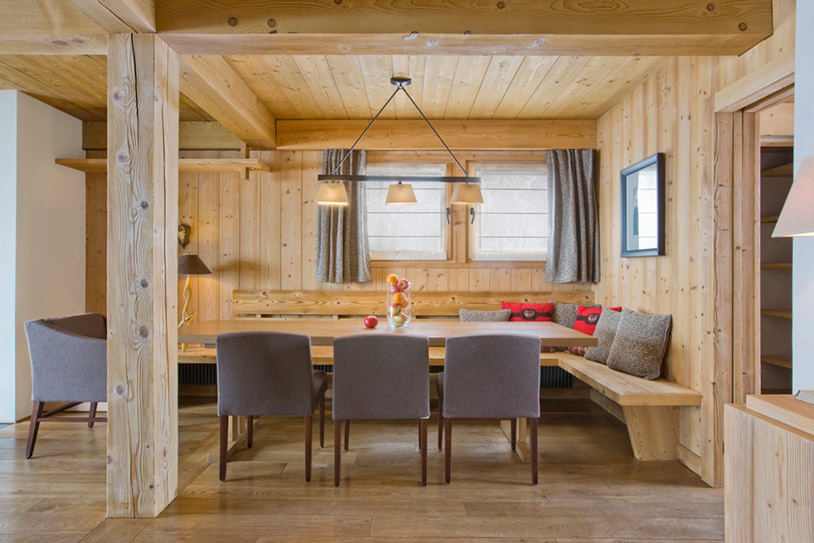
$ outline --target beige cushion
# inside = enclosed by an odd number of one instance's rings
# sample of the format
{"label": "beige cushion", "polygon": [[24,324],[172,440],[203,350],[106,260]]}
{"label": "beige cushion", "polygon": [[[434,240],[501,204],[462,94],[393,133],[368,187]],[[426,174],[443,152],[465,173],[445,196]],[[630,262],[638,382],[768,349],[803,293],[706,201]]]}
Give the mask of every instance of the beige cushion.
{"label": "beige cushion", "polygon": [[662,362],[665,355],[671,329],[671,315],[651,315],[630,310],[624,308],[607,361],[608,368],[648,379],[655,379],[660,376]]}
{"label": "beige cushion", "polygon": [[511,314],[511,309],[490,311],[476,310],[472,310],[461,308],[459,311],[459,320],[462,322],[508,322]]}
{"label": "beige cushion", "polygon": [[598,342],[597,346],[588,348],[584,356],[586,359],[606,364],[610,350],[614,340],[622,313],[610,310],[605,310],[600,316],[595,330],[594,335]]}

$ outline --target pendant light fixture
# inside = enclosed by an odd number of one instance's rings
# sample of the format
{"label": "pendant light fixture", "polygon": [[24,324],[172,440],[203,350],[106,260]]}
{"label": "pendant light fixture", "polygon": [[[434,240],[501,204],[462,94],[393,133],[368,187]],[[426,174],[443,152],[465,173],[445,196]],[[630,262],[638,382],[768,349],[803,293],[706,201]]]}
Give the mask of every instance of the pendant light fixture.
{"label": "pendant light fixture", "polygon": [[[320,205],[348,205],[347,193],[342,182],[388,182],[393,183],[388,189],[387,205],[403,205],[417,203],[412,185],[403,183],[408,181],[427,182],[456,183],[452,203],[473,205],[483,203],[483,198],[479,185],[481,181],[480,177],[471,177],[406,90],[411,81],[409,77],[392,77],[390,81],[397,88],[370,122],[330,174],[322,174],[317,177],[322,183],[320,187],[317,200]],[[426,176],[344,175],[337,173],[360,141],[399,91],[404,93],[453,159],[464,175],[463,177],[441,176]],[[341,189],[324,189],[337,186]]]}

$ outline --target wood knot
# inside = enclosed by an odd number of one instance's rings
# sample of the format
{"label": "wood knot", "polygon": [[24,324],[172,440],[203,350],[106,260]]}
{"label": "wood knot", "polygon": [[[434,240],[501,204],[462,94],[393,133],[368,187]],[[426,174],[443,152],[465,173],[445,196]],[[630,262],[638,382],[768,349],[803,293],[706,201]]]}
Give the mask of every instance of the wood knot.
{"label": "wood knot", "polygon": [[402,39],[404,41],[408,41],[413,40],[419,37],[419,33],[415,30],[410,32],[410,34],[403,36]]}
{"label": "wood knot", "polygon": [[146,288],[149,287],[149,281],[146,279],[141,279],[139,283],[142,288]]}
{"label": "wood knot", "polygon": [[429,47],[433,47],[437,45],[438,44],[438,40],[434,39],[428,39],[426,42],[426,46]]}
{"label": "wood knot", "polygon": [[122,101],[125,97],[125,93],[124,90],[120,89],[114,92],[112,96],[113,100],[118,102]]}
{"label": "wood knot", "polygon": [[276,20],[272,18],[271,18],[267,20],[267,23],[268,27],[273,28],[276,26]]}
{"label": "wood knot", "polygon": [[470,37],[471,35],[471,31],[468,30],[464,32],[464,37]]}
{"label": "wood knot", "polygon": [[232,16],[227,19],[227,23],[228,25],[233,27],[237,25],[238,24],[238,20],[236,17]]}
{"label": "wood knot", "polygon": [[343,0],[334,0],[334,4],[338,5],[342,4]]}
{"label": "wood knot", "polygon": [[709,11],[714,11],[715,9],[715,4],[714,4],[711,3],[706,5],[706,10]]}
{"label": "wood knot", "polygon": [[739,30],[744,31],[746,31],[748,28],[747,24],[742,22],[738,25]]}
{"label": "wood knot", "polygon": [[505,7],[505,3],[501,1],[497,3],[497,8],[500,9],[504,9]]}
{"label": "wood knot", "polygon": [[115,388],[115,393],[120,396],[123,395],[124,391],[124,387],[122,384],[118,384]]}
{"label": "wood knot", "polygon": [[142,209],[146,210],[149,209],[150,205],[148,201],[146,200],[142,200],[139,205]]}
{"label": "wood knot", "polygon": [[121,163],[125,163],[129,161],[129,154],[125,151],[120,151],[116,156],[118,162]]}
{"label": "wood knot", "polygon": [[76,38],[72,38],[71,41],[76,44],[84,44],[85,42],[83,39],[74,37]]}
{"label": "wood knot", "polygon": [[54,40],[52,43],[55,45],[63,47],[70,45],[68,43],[62,40]]}
{"label": "wood knot", "polygon": [[106,462],[109,466],[110,465],[113,463],[113,458],[109,455],[107,456],[106,457]]}
{"label": "wood knot", "polygon": [[140,337],[143,338],[147,338],[149,335],[149,330],[147,326],[143,325],[139,327],[138,332]]}
{"label": "wood knot", "polygon": [[532,42],[532,46],[538,47],[543,45],[545,42],[545,40],[543,39],[537,39]]}

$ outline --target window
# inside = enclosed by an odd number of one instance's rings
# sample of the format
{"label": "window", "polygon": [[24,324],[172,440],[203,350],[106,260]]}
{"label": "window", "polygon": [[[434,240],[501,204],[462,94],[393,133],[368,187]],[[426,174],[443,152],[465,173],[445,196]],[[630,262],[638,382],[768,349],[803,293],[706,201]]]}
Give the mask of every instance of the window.
{"label": "window", "polygon": [[[414,205],[396,206],[385,206],[389,183],[369,182],[364,184],[366,195],[369,246],[372,260],[447,260],[446,184],[434,182],[426,183],[412,182],[417,201]],[[366,175],[446,176],[446,164],[421,163],[413,164],[374,163],[366,166]]]}
{"label": "window", "polygon": [[486,260],[503,261],[508,260],[541,261],[546,259],[548,239],[548,209],[546,168],[544,164],[477,164],[473,169],[473,175],[481,177],[484,203],[476,208],[475,221],[471,228],[470,247],[470,259],[475,260]]}

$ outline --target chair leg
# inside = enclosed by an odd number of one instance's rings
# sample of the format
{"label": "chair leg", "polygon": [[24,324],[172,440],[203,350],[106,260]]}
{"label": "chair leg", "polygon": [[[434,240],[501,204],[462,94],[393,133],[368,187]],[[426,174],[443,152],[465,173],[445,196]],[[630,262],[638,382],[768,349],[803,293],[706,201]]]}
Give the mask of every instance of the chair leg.
{"label": "chair leg", "polygon": [[219,481],[225,481],[227,468],[227,457],[228,441],[229,427],[228,416],[220,416],[220,447],[219,470]]}
{"label": "chair leg", "polygon": [[348,420],[344,420],[344,450],[347,451],[349,450],[349,437],[350,419],[346,419]]}
{"label": "chair leg", "polygon": [[341,458],[341,444],[342,424],[342,420],[334,420],[334,427],[335,432],[334,441],[334,448],[335,480],[335,485],[337,488],[340,484]]}
{"label": "chair leg", "polygon": [[43,412],[44,403],[34,401],[32,407],[32,413],[29,428],[29,434],[26,449],[26,459],[30,459],[33,454],[33,452],[36,440],[41,417]]}
{"label": "chair leg", "polygon": [[442,444],[443,434],[444,418],[439,408],[438,419],[438,450],[442,450],[443,446]]}
{"label": "chair leg", "polygon": [[310,482],[311,478],[312,458],[312,416],[310,415],[305,416],[305,478],[306,482]]}
{"label": "chair leg", "polygon": [[319,411],[319,438],[320,448],[324,448],[324,433],[325,411],[325,400],[324,394],[320,402]]}
{"label": "chair leg", "polygon": [[247,419],[247,448],[251,449],[253,445],[253,416],[248,414]]}
{"label": "chair leg", "polygon": [[511,448],[513,452],[516,450],[517,423],[517,418],[512,418],[510,422],[510,426],[511,430],[510,432],[511,436]]}
{"label": "chair leg", "polygon": [[530,449],[531,459],[532,481],[533,486],[538,484],[538,428],[539,418],[529,419],[530,430]]}
{"label": "chair leg", "polygon": [[451,436],[452,420],[446,417],[444,420],[445,448],[445,480],[446,484],[450,484],[451,478]]}
{"label": "chair leg", "polygon": [[93,428],[94,425],[98,404],[97,402],[92,402],[90,403],[88,423],[88,428]]}
{"label": "chair leg", "polygon": [[427,486],[427,447],[428,449],[427,440],[427,435],[428,419],[420,419],[419,423],[420,429],[419,433],[421,446],[421,486]]}
{"label": "chair leg", "polygon": [[419,419],[418,424],[418,440],[419,450],[423,450],[422,444],[421,425],[421,420],[423,419]]}

